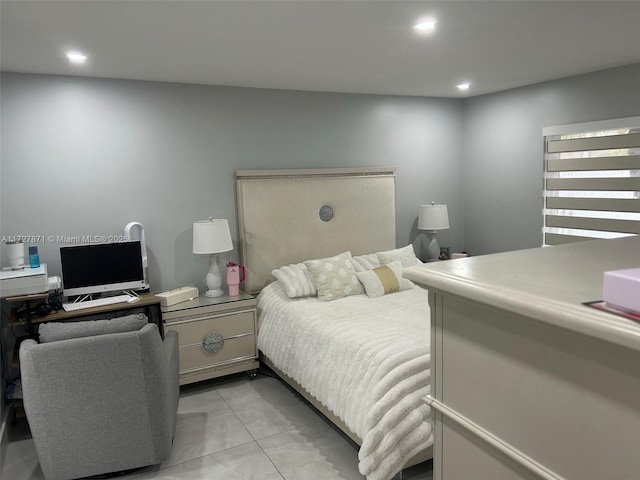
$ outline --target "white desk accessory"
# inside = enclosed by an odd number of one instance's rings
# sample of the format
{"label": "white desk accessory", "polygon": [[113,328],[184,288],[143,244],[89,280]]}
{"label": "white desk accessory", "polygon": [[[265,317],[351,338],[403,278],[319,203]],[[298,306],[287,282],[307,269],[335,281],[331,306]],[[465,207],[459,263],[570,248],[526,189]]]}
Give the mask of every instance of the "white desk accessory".
{"label": "white desk accessory", "polygon": [[[141,223],[133,221],[127,224],[124,228],[124,236],[130,241],[140,240],[141,246],[141,251],[143,270],[144,281],[145,285],[149,286],[148,271],[148,264],[144,228]],[[137,238],[133,238],[137,235],[132,235],[132,229],[136,229],[138,231]]]}
{"label": "white desk accessory", "polygon": [[44,293],[49,291],[49,283],[47,273],[47,268],[46,264],[42,264],[37,268],[33,268],[25,267],[24,269],[16,271],[4,271],[0,272],[0,295],[2,298],[14,296],[25,295],[40,293]]}
{"label": "white desk accessory", "polygon": [[163,306],[169,306],[196,298],[199,296],[199,290],[195,287],[181,287],[176,289],[156,294],[156,296],[160,298],[161,304]]}
{"label": "white desk accessory", "polygon": [[85,300],[76,302],[64,303],[62,304],[64,311],[74,311],[102,306],[128,302],[132,298],[136,298],[126,294],[121,295],[99,298],[92,300]]}

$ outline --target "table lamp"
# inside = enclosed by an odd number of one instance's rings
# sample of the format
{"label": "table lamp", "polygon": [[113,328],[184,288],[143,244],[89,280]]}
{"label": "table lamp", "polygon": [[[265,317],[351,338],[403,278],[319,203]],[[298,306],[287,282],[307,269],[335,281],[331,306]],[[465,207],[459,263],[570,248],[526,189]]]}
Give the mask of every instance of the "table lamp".
{"label": "table lamp", "polygon": [[440,248],[436,239],[437,231],[449,228],[449,223],[447,205],[438,205],[433,202],[429,205],[421,205],[419,210],[418,227],[419,230],[427,230],[430,234],[430,240],[427,249],[427,256],[426,261],[429,262],[438,260],[440,255]]}
{"label": "table lamp", "polygon": [[210,254],[210,267],[206,277],[206,282],[208,289],[204,295],[208,297],[219,297],[225,294],[221,288],[222,284],[222,278],[218,264],[218,253],[227,252],[233,249],[228,223],[226,219],[212,219],[211,217],[207,220],[197,221],[193,223],[193,254]]}

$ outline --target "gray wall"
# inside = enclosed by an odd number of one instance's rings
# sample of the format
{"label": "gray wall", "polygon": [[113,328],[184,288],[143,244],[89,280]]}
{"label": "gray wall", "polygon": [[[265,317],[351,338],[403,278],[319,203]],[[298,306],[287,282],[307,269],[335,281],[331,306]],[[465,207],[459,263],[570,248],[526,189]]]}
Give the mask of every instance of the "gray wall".
{"label": "gray wall", "polygon": [[[148,246],[151,289],[157,291],[194,283],[202,289],[209,260],[191,254],[192,222],[209,217],[229,219],[234,242],[237,236],[234,170],[256,168],[314,168],[352,166],[397,166],[397,246],[414,242],[418,205],[434,201],[449,205],[451,229],[440,234],[440,244],[456,251],[463,248],[462,161],[462,100],[302,92],[4,73],[1,80],[2,133],[1,160],[1,235],[52,235],[57,239],[38,244],[42,263],[47,262],[50,274],[59,274],[58,236],[119,235],[124,225],[133,220],[143,223]],[[227,257],[237,259],[237,249]],[[2,265],[9,264],[3,251]]]}
{"label": "gray wall", "polygon": [[[417,205],[435,200],[449,205],[451,229],[439,233],[440,245],[480,254],[540,246],[542,238],[542,128],[546,126],[640,115],[640,64],[623,67],[463,100],[301,92],[3,73],[0,85],[2,115],[0,171],[1,192],[0,227],[2,235],[82,236],[119,234],[125,224],[134,219],[144,224],[148,244],[152,290],[162,290],[192,283],[202,288],[208,260],[191,254],[191,222],[211,216],[229,219],[233,238],[237,239],[234,170],[244,168],[308,168],[393,165],[397,167],[397,246],[416,241]],[[38,244],[42,261],[47,263],[51,274],[59,274],[58,247],[63,244],[57,239]],[[6,252],[2,252],[1,265],[7,265]],[[227,257],[237,259],[237,249]]]}
{"label": "gray wall", "polygon": [[[124,225],[134,219],[144,224],[149,249],[151,289],[162,290],[195,283],[202,289],[208,261],[191,254],[192,221],[212,216],[229,219],[235,241],[236,230],[234,170],[244,168],[308,168],[393,165],[397,167],[397,246],[416,241],[417,206],[432,200],[449,205],[451,229],[439,234],[440,245],[479,254],[534,247],[542,242],[542,127],[640,115],[640,64],[463,100],[297,92],[2,73],[1,79],[0,228],[1,235],[83,236],[120,234]],[[49,265],[50,274],[59,274],[58,241],[38,243],[42,261]],[[1,265],[8,265],[6,253],[2,251]],[[1,336],[7,339],[6,323]],[[229,257],[237,260],[237,250]]]}
{"label": "gray wall", "polygon": [[538,247],[542,244],[543,139],[542,127],[628,117],[640,115],[640,64],[627,66],[535,85],[494,94],[466,99],[464,109],[464,145],[463,158],[464,210],[464,246],[472,255]]}

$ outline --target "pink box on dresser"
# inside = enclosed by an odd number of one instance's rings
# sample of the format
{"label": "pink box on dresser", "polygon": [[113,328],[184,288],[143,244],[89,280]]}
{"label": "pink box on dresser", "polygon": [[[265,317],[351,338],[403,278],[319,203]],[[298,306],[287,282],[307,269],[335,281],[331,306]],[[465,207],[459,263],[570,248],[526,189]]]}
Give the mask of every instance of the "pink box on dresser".
{"label": "pink box on dresser", "polygon": [[604,272],[603,287],[603,300],[610,306],[640,314],[640,268],[632,268],[628,269],[611,271]]}

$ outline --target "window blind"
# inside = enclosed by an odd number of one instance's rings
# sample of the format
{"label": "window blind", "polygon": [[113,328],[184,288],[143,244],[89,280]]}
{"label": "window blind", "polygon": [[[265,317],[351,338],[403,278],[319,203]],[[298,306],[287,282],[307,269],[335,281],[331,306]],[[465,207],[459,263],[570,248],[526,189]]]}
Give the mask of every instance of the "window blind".
{"label": "window blind", "polygon": [[606,121],[544,128],[543,132],[545,148],[544,161],[544,206],[543,245],[553,245],[599,238],[612,238],[640,233],[640,116]]}

